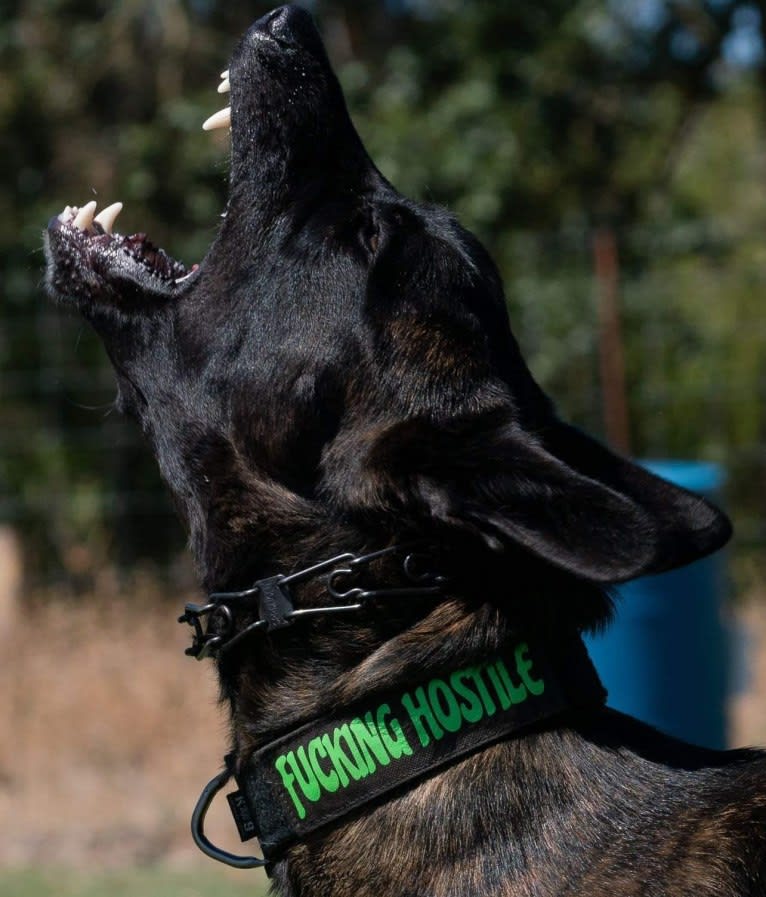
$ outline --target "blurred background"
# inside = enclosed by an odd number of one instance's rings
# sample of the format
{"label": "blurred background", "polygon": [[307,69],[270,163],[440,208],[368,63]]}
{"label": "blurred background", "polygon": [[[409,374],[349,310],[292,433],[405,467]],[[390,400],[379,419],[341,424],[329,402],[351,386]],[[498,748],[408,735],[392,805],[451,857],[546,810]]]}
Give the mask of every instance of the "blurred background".
{"label": "blurred background", "polygon": [[[203,258],[226,198],[228,135],[202,133],[201,122],[222,105],[214,89],[238,35],[273,4],[198,0],[124,0],[117,2],[31,0],[0,5],[0,643],[6,659],[0,683],[0,894],[200,894],[226,880],[232,893],[253,893],[253,873],[229,873],[196,855],[185,830],[196,792],[218,768],[226,737],[210,671],[181,657],[187,636],[173,622],[181,603],[198,595],[183,537],[152,461],[135,428],[112,412],[113,376],[99,341],[79,319],[45,301],[41,229],[66,204],[125,202],[118,229],[144,232],[187,265]],[[727,611],[739,629],[740,667],[729,712],[730,743],[766,742],[766,426],[766,3],[749,0],[319,0],[303,3],[316,14],[360,133],[381,170],[403,193],[449,206],[489,247],[504,275],[512,324],[533,372],[569,419],[636,457],[715,461],[726,474],[725,503],[737,530],[727,557]],[[231,828],[221,813],[221,841]]]}

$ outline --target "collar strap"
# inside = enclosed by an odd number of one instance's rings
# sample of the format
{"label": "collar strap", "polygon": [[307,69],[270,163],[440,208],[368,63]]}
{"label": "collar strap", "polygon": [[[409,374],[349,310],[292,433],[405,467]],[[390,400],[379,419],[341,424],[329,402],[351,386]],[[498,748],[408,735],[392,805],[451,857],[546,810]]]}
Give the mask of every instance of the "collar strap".
{"label": "collar strap", "polygon": [[[189,623],[193,630],[193,644],[184,652],[200,661],[209,656],[218,657],[255,632],[267,632],[286,627],[305,618],[359,612],[374,602],[385,599],[438,596],[443,593],[447,579],[432,570],[432,559],[421,547],[402,545],[358,555],[348,552],[288,575],[281,574],[256,581],[251,588],[240,591],[211,593],[206,604],[187,603],[178,623]],[[367,566],[387,556],[399,560],[403,585],[381,588],[365,587],[360,578]],[[331,600],[331,605],[295,609],[292,588],[307,581],[321,579]]]}
{"label": "collar strap", "polygon": [[196,842],[208,855],[234,865],[271,865],[291,844],[335,823],[359,808],[372,804],[489,745],[575,707],[604,705],[606,694],[579,635],[559,647],[554,657],[548,657],[538,644],[519,640],[490,658],[417,683],[382,693],[298,728],[259,749],[237,772],[231,758],[227,758],[227,770],[210,784],[217,783],[203,810],[233,774],[240,789],[227,797],[243,842],[257,836],[265,859],[234,857],[208,845],[202,830],[203,814],[194,813],[199,827],[192,826]]}

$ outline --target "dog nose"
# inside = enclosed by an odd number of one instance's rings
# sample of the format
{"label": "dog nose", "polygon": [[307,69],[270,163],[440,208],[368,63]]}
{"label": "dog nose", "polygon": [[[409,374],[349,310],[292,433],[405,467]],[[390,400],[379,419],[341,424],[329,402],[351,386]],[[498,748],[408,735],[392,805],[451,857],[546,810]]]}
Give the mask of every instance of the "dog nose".
{"label": "dog nose", "polygon": [[306,10],[294,5],[285,5],[274,10],[259,19],[254,26],[257,30],[267,33],[279,42],[290,45],[305,46],[315,43],[318,36],[312,17]]}

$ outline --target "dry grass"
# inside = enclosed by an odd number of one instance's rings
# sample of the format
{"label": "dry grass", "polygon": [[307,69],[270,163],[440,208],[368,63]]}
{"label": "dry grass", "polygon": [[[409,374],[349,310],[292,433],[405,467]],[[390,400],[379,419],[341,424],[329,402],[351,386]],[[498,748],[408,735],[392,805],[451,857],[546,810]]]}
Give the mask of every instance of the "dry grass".
{"label": "dry grass", "polygon": [[[28,613],[6,612],[0,631],[0,647],[6,662],[0,685],[0,822],[0,865],[31,865],[110,866],[160,861],[178,866],[196,862],[212,864],[195,850],[187,830],[190,812],[200,788],[219,768],[227,743],[224,715],[217,707],[212,664],[198,664],[182,655],[190,636],[174,620],[184,600],[169,604],[144,587],[140,598],[114,599],[100,605],[96,599],[80,603],[52,601]],[[755,650],[748,691],[734,700],[732,710],[732,743],[766,743],[766,600],[748,605],[743,617]],[[241,849],[223,801],[215,806],[208,829],[212,838],[233,850]]]}
{"label": "dry grass", "polygon": [[[211,664],[198,664],[182,655],[190,636],[175,621],[178,606],[161,602],[161,612],[145,593],[139,601],[118,599],[101,606],[94,600],[82,603],[55,602],[16,618],[0,635],[0,647],[7,661],[0,682],[0,714],[5,721],[0,732],[0,861],[8,864],[97,862],[101,865],[168,860],[181,862],[198,855],[188,835],[189,813],[200,788],[218,770],[227,745],[226,726],[217,705]],[[233,844],[225,811],[211,820],[210,831]]]}

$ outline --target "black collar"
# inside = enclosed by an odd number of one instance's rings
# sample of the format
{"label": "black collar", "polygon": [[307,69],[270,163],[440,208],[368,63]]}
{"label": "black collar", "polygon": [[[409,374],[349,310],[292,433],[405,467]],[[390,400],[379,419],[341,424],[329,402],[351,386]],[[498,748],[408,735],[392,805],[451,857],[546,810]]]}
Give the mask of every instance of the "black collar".
{"label": "black collar", "polygon": [[[192,831],[196,844],[210,857],[241,868],[265,866],[268,874],[272,864],[289,846],[363,808],[387,799],[439,770],[495,742],[526,731],[571,709],[602,706],[607,697],[580,637],[573,635],[548,656],[541,646],[519,637],[490,658],[442,672],[421,681],[377,694],[293,730],[259,749],[239,768],[232,757],[226,759],[226,769],[209,783],[200,797],[192,819]],[[211,801],[233,776],[239,789],[227,797],[242,840],[258,838],[265,858],[235,856],[212,845],[204,834],[204,819]]]}

